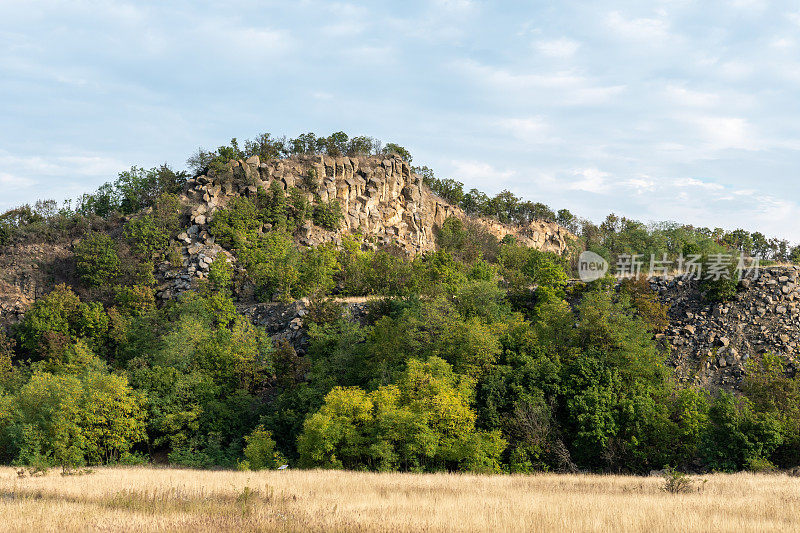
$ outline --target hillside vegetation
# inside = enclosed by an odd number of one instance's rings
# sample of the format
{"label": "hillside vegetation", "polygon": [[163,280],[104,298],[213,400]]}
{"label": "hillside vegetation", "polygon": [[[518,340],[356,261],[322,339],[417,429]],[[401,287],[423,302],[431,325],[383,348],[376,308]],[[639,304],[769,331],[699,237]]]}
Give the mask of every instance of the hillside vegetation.
{"label": "hillside vegetation", "polygon": [[[300,246],[296,238],[301,227],[337,228],[342,215],[336,200],[314,196],[316,175],[307,174],[295,188],[256,188],[209,213],[208,237],[225,251],[202,261],[208,273],[189,283],[179,297],[156,300],[159,265],[181,265],[180,240],[192,228],[183,191],[187,182],[223,172],[231,159],[279,157],[298,153],[359,154],[386,151],[412,158],[402,147],[337,133],[323,139],[310,134],[289,140],[264,137],[198,153],[190,159],[192,175],[163,166],[149,170],[134,168],[72,206],[45,202],[12,210],[0,217],[1,238],[7,252],[33,242],[70,243],[72,280],[39,298],[0,340],[0,462],[18,465],[59,466],[67,473],[86,465],[162,462],[195,467],[275,468],[281,465],[379,471],[570,472],[581,470],[642,473],[668,465],[694,471],[772,470],[800,465],[800,378],[786,373],[781,360],[767,354],[751,359],[740,394],[678,385],[666,363],[667,347],[654,336],[666,326],[666,310],[644,281],[615,287],[607,278],[588,285],[570,285],[571,257],[526,247],[510,235],[500,240],[469,220],[449,217],[437,229],[437,250],[411,257],[391,245],[377,246],[357,232],[317,246]],[[609,258],[621,253],[712,254],[755,246],[728,234],[674,225],[654,227],[612,218],[597,229],[583,222],[573,247],[597,249]],[[237,311],[246,284],[254,301],[268,303],[308,296],[312,303],[302,325],[310,343],[301,355],[292,344],[272,338]],[[455,186],[419,169],[433,189],[459,203],[466,212],[518,223],[553,213],[503,192],[493,199],[470,192],[459,199],[443,189]],[[363,316],[349,316],[335,297],[375,295]],[[708,299],[727,299],[736,293],[736,281],[722,280],[705,288]],[[778,245],[772,257],[787,260],[787,245]],[[560,210],[555,218],[568,225],[577,223]]]}

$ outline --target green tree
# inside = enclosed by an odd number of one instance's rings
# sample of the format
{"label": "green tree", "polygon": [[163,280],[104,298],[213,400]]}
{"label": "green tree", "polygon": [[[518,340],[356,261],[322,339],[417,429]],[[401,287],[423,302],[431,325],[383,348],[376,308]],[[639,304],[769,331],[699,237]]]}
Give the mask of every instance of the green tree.
{"label": "green tree", "polygon": [[34,373],[29,382],[21,388],[16,398],[19,411],[18,423],[26,438],[20,443],[19,462],[26,463],[39,454],[51,458],[52,462],[66,468],[89,464],[107,464],[115,461],[130,450],[134,444],[144,439],[144,413],[141,408],[142,398],[131,390],[125,377],[109,374],[93,363],[77,374],[54,375],[46,372]]}
{"label": "green tree", "polygon": [[326,202],[318,201],[314,208],[312,217],[315,224],[330,230],[334,230],[338,228],[343,219],[343,215],[340,203],[336,199]]}
{"label": "green tree", "polygon": [[80,338],[86,339],[94,346],[100,345],[108,329],[108,317],[99,302],[84,303],[64,284],[58,286],[44,297],[36,301],[26,315],[18,330],[20,345],[30,353],[45,357],[49,342],[56,338],[62,338],[69,344]]}
{"label": "green tree", "polygon": [[438,470],[452,468],[485,471],[499,470],[499,457],[506,444],[498,432],[483,432],[475,430],[475,414],[469,406],[473,383],[457,375],[445,361],[434,357],[425,362],[411,359],[396,385],[383,386],[370,394],[356,387],[334,388],[326,397],[322,408],[307,419],[298,443],[301,464],[305,466],[321,466],[331,468],[363,468],[379,470]]}
{"label": "green tree", "polygon": [[752,403],[756,412],[768,414],[775,417],[780,421],[782,437],[782,442],[772,455],[771,459],[780,467],[790,467],[800,464],[800,378],[796,375],[789,377],[786,371],[786,363],[780,355],[766,354],[747,361],[747,371],[741,387],[743,392]]}
{"label": "green tree", "polygon": [[280,181],[274,179],[270,184],[269,189],[266,194],[263,207],[264,215],[264,220],[275,228],[280,229],[285,229],[287,225],[287,213],[288,209],[287,205],[286,196]]}
{"label": "green tree", "polygon": [[395,143],[387,143],[383,149],[382,152],[389,155],[396,154],[400,156],[403,160],[409,164],[411,164],[413,158],[410,152],[405,148]]}
{"label": "green tree", "polygon": [[227,294],[229,293],[231,287],[233,272],[229,261],[224,253],[219,253],[212,262],[209,268],[208,280],[214,290]]}
{"label": "green tree", "polygon": [[170,236],[169,232],[162,226],[152,214],[148,214],[134,218],[127,222],[124,228],[124,235],[134,252],[146,261],[151,260],[157,253],[164,252],[167,248],[169,244]]}
{"label": "green tree", "polygon": [[120,262],[115,241],[105,233],[92,232],[75,245],[75,254],[78,274],[83,282],[90,286],[101,286],[110,282],[118,275]]}
{"label": "green tree", "polygon": [[238,196],[231,199],[227,206],[216,211],[210,224],[209,231],[216,239],[219,244],[228,248],[243,248],[256,239],[259,231],[263,225],[263,221],[255,204],[249,198]]}
{"label": "green tree", "polygon": [[714,400],[709,411],[709,425],[704,436],[703,453],[706,465],[712,470],[727,471],[735,471],[769,460],[770,456],[782,443],[779,419],[773,414],[755,412],[750,401],[745,398],[738,399],[728,392],[721,391]]}
{"label": "green tree", "polygon": [[298,269],[298,263],[300,255],[291,237],[281,231],[272,231],[263,236],[256,245],[240,250],[239,257],[257,287],[258,296],[264,300],[276,298],[286,300],[291,299],[295,292],[300,273]]}
{"label": "green tree", "polygon": [[259,426],[251,433],[244,438],[245,442],[245,447],[243,452],[245,459],[245,466],[251,470],[273,469],[277,468],[284,463],[284,459],[275,449],[276,444],[272,437],[270,432],[265,430],[263,426]]}

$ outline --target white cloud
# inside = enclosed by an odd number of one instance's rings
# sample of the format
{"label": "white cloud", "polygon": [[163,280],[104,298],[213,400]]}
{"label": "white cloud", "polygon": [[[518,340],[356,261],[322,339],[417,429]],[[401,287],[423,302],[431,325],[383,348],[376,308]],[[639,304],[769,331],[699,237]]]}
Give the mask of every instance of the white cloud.
{"label": "white cloud", "polygon": [[761,149],[761,143],[755,138],[750,125],[746,119],[738,117],[701,116],[688,119],[696,126],[701,139],[709,149],[716,150],[736,149],[741,150],[757,150]]}
{"label": "white cloud", "polygon": [[688,89],[683,86],[670,84],[665,88],[664,92],[667,98],[674,103],[692,107],[709,107],[718,103],[720,99],[719,95],[714,93],[705,92]]}
{"label": "white cloud", "polygon": [[636,194],[644,194],[656,190],[657,183],[654,179],[645,175],[634,177],[626,180],[622,182],[622,185],[633,189]]}
{"label": "white cloud", "polygon": [[549,127],[546,121],[542,117],[517,118],[510,118],[497,121],[498,126],[508,131],[516,137],[526,142],[537,143],[544,142],[547,138]]}
{"label": "white cloud", "polygon": [[514,96],[529,100],[538,92],[546,93],[549,105],[597,105],[608,101],[625,91],[625,85],[616,85],[601,84],[572,70],[563,70],[546,73],[532,73],[489,66],[471,61],[460,61],[455,63],[455,68],[466,74],[476,85],[488,84],[504,99]]}
{"label": "white cloud", "polygon": [[0,183],[4,188],[19,189],[30,187],[36,183],[33,179],[22,177],[3,172],[0,171]]}
{"label": "white cloud", "polygon": [[88,155],[52,156],[34,156],[24,157],[0,154],[0,165],[7,170],[11,168],[16,175],[39,176],[99,176],[103,175],[112,177],[122,170],[130,166],[112,157]]}
{"label": "white cloud", "polygon": [[669,35],[669,25],[667,21],[662,18],[627,18],[617,11],[614,11],[606,16],[606,24],[613,36],[625,39],[646,42],[650,42],[667,38]]}
{"label": "white cloud", "polygon": [[577,177],[578,179],[569,183],[567,187],[572,190],[579,191],[588,192],[597,194],[609,191],[612,185],[608,179],[611,175],[596,168],[586,168],[573,171],[573,176]]}
{"label": "white cloud", "polygon": [[755,68],[749,63],[742,60],[732,60],[719,64],[718,71],[721,76],[730,80],[740,81],[751,76]]}
{"label": "white cloud", "polygon": [[686,177],[684,178],[678,178],[673,180],[672,183],[675,187],[697,188],[711,190],[723,190],[724,188],[722,185],[715,183],[703,181],[695,178]]}
{"label": "white cloud", "polygon": [[488,163],[480,161],[472,161],[452,160],[451,165],[454,170],[453,174],[458,179],[466,183],[475,182],[491,183],[495,184],[509,178],[516,173],[511,170],[500,170]]}
{"label": "white cloud", "polygon": [[236,53],[251,56],[271,56],[284,51],[290,48],[290,37],[285,32],[268,28],[244,27],[229,27],[224,29],[220,28],[216,37],[221,41],[226,42],[225,47],[229,49],[233,47]]}
{"label": "white cloud", "polygon": [[795,47],[796,43],[794,39],[783,37],[779,38],[776,38],[770,42],[770,46],[777,49],[783,50],[787,50]]}
{"label": "white cloud", "polygon": [[385,45],[364,45],[350,49],[345,52],[350,61],[357,61],[365,63],[381,64],[384,65],[392,61],[396,56],[396,52],[391,46]]}
{"label": "white cloud", "polygon": [[476,6],[476,2],[469,0],[435,0],[434,5],[443,10],[448,11],[462,12],[467,11],[472,11]]}
{"label": "white cloud", "polygon": [[767,6],[766,0],[731,0],[731,5],[736,8],[745,9],[760,10],[764,10]]}
{"label": "white cloud", "polygon": [[574,40],[563,38],[545,41],[539,41],[535,43],[535,46],[542,55],[549,57],[564,59],[572,57],[580,47],[580,43]]}

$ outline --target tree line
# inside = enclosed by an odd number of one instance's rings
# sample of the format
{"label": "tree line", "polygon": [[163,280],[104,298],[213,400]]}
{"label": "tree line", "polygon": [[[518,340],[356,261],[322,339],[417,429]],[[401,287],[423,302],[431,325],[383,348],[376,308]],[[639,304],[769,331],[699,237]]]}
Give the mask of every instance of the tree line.
{"label": "tree line", "polygon": [[[643,472],[668,465],[686,470],[767,470],[800,465],[800,377],[788,375],[782,359],[766,353],[751,357],[740,393],[707,390],[676,381],[665,346],[654,337],[667,326],[666,310],[646,282],[568,284],[572,272],[569,258],[529,248],[508,237],[498,240],[477,223],[450,218],[436,231],[437,250],[411,259],[389,245],[372,249],[358,233],[344,239],[341,246],[300,247],[292,235],[305,222],[336,228],[336,206],[304,203],[307,195],[270,188],[236,200],[216,213],[209,232],[237,258],[237,269],[220,253],[206,276],[178,298],[156,305],[155,264],[181,262],[176,236],[185,229],[176,192],[189,175],[163,167],[131,170],[66,211],[46,202],[9,216],[9,242],[81,236],[73,251],[76,278],[36,301],[19,323],[0,336],[0,463],[71,469],[94,464],[132,464],[153,461],[196,467],[273,468],[282,465],[373,470],[512,472],[558,471]],[[590,245],[608,254],[654,249],[711,254],[742,244],[680,227],[651,230],[613,218]],[[305,351],[271,336],[237,312],[234,295],[253,285],[257,301],[276,301],[308,296],[312,302],[303,320],[309,342]],[[356,314],[332,299],[341,295],[380,295]],[[729,299],[737,292],[735,281],[704,291],[709,298]]]}
{"label": "tree line", "polygon": [[[355,239],[339,248],[307,249],[290,261],[280,254],[293,243],[268,240],[257,245],[275,262],[266,270],[282,272],[292,265],[311,273],[325,263],[332,274],[323,284],[313,275],[312,303],[304,320],[310,341],[306,353],[275,339],[237,312],[231,291],[241,276],[222,254],[213,261],[208,277],[178,298],[157,307],[149,261],[170,255],[172,224],[166,198],[117,236],[95,232],[74,248],[79,280],[73,288],[62,284],[31,307],[21,323],[0,340],[0,461],[9,464],[57,465],[67,470],[90,464],[135,464],[155,460],[193,467],[274,468],[281,465],[395,471],[533,472],[586,470],[640,473],[667,465],[692,470],[766,470],[800,464],[800,378],[787,376],[782,359],[766,354],[751,358],[740,395],[678,383],[666,361],[668,349],[653,336],[667,325],[666,311],[646,282],[627,282],[619,287],[605,279],[586,285],[569,285],[566,259],[520,245],[511,238],[493,240],[477,226],[449,218],[437,236],[440,250],[410,260],[387,249],[363,250]],[[329,296],[346,292],[386,296],[368,305],[358,320]],[[245,227],[230,230],[233,241],[248,242]],[[276,227],[266,232],[277,236],[286,230]]]}

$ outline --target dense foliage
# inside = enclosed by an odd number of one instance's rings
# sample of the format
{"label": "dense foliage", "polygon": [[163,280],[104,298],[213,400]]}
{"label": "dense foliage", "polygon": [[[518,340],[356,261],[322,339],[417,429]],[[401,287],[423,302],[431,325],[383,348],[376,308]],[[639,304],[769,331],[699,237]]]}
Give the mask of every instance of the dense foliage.
{"label": "dense foliage", "polygon": [[[646,282],[568,284],[574,266],[567,258],[529,248],[508,237],[499,241],[480,225],[449,218],[437,231],[438,250],[411,259],[390,246],[380,247],[358,234],[343,237],[339,245],[299,246],[294,233],[310,224],[335,229],[342,217],[339,205],[313,199],[314,174],[287,192],[278,184],[235,199],[214,213],[208,232],[236,258],[236,269],[222,253],[210,265],[207,277],[177,298],[156,306],[155,264],[181,264],[174,238],[187,228],[176,193],[189,175],[161,167],[148,170],[134,168],[80,201],[76,210],[45,201],[0,216],[2,243],[81,237],[73,247],[76,279],[39,298],[19,324],[0,337],[0,462],[11,464],[59,465],[68,470],[84,465],[155,461],[197,467],[276,468],[287,463],[293,466],[377,470],[515,472],[587,470],[641,472],[670,465],[681,469],[760,470],[800,465],[800,377],[790,375],[780,359],[767,355],[752,358],[740,393],[713,392],[676,383],[655,334],[667,327],[666,311]],[[579,235],[579,243],[614,261],[623,254],[697,255],[706,258],[732,248],[780,259],[788,254],[786,246],[746,232],[721,232],[668,224],[651,227],[611,216],[599,226],[504,193],[492,198],[419,168],[436,191],[470,212],[514,223],[553,218]],[[235,157],[277,157],[294,153],[360,154],[388,151],[411,157],[402,147],[338,133],[323,138],[309,133],[290,140],[263,136],[193,156],[193,172],[201,172]],[[310,344],[302,353],[237,312],[233,294],[248,296],[246,286],[258,302],[312,298],[304,324]],[[737,284],[723,279],[701,286],[708,299],[731,298]],[[335,299],[340,296],[376,296],[359,315],[351,314]]]}
{"label": "dense foliage", "polygon": [[388,298],[370,303],[366,317],[356,321],[332,300],[316,299],[306,320],[311,345],[301,357],[289,343],[276,341],[237,312],[230,291],[235,274],[223,255],[213,262],[207,282],[159,309],[153,305],[153,286],[114,277],[114,243],[93,235],[76,252],[87,266],[84,284],[95,288],[100,275],[117,280],[115,288],[95,301],[84,301],[63,284],[37,302],[0,348],[0,460],[9,463],[57,464],[70,469],[81,465],[156,460],[197,467],[275,468],[285,463],[306,467],[425,471],[456,470],[526,472],[541,470],[645,471],[666,465],[720,470],[765,469],[797,465],[799,379],[788,377],[779,359],[766,356],[752,362],[740,396],[677,386],[653,333],[664,327],[664,309],[646,285],[629,281],[616,288],[603,281],[567,289],[566,263],[555,255],[527,248],[510,239],[494,242],[463,224],[448,221],[440,235],[441,250],[409,261],[386,250],[362,251],[355,237],[339,247],[297,249],[282,229],[259,234],[233,215],[225,229],[237,253],[253,268],[253,278],[286,294],[379,294]]}

